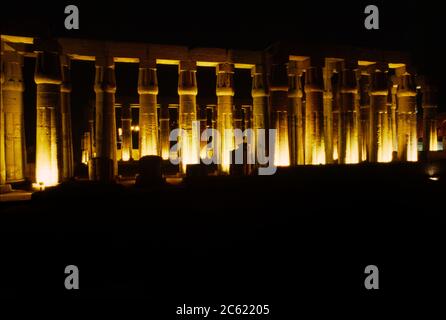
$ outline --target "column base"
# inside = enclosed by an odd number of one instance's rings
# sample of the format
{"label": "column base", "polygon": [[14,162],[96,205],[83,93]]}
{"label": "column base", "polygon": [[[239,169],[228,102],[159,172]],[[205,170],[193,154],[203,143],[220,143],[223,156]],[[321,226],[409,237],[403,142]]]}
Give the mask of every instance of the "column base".
{"label": "column base", "polygon": [[110,182],[116,181],[115,180],[113,164],[113,160],[106,158],[101,158],[93,158],[88,162],[89,179],[93,181]]}

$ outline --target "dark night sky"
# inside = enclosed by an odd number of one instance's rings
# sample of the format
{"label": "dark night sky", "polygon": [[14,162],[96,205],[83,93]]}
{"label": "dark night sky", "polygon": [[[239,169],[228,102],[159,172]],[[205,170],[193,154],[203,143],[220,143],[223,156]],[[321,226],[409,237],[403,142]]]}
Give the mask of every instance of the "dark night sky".
{"label": "dark night sky", "polygon": [[[418,72],[426,74],[439,84],[440,92],[440,106],[444,111],[445,103],[443,69],[442,60],[446,54],[442,44],[442,8],[438,1],[395,0],[391,1],[290,1],[276,0],[268,2],[245,0],[209,1],[106,1],[17,1],[7,4],[2,2],[0,12],[0,29],[2,33],[20,34],[44,37],[48,36],[136,41],[157,43],[180,44],[191,46],[208,46],[228,48],[263,49],[274,41],[287,40],[297,43],[334,44],[356,45],[371,48],[404,50],[411,54]],[[93,64],[75,62],[72,67],[73,87],[73,114],[74,130],[80,129],[84,122],[84,107],[94,96],[93,90],[84,90],[93,86]],[[136,95],[137,77],[137,66],[116,64],[118,95]],[[160,77],[160,95],[176,95],[176,83],[166,79],[176,79],[176,68],[163,67]],[[376,4],[380,10],[380,30],[369,31],[364,28],[364,7],[369,4]],[[77,4],[80,11],[80,30],[64,30],[64,7],[69,4]],[[215,78],[212,71],[201,68],[198,75],[201,96],[215,96]],[[29,91],[25,103],[32,105],[35,98],[32,76],[34,62],[29,58],[25,65],[26,84]],[[236,80],[241,89],[249,80],[249,74],[236,74]],[[34,133],[30,131],[27,135],[28,143],[32,145]],[[34,110],[27,110],[28,117],[33,117]]]}

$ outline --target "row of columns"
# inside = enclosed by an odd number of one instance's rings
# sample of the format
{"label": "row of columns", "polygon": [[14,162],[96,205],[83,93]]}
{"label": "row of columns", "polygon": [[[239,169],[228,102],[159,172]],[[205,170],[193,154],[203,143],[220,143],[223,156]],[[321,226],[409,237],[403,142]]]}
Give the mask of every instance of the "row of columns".
{"label": "row of columns", "polygon": [[[288,165],[290,160],[291,164],[358,163],[362,161],[379,162],[389,162],[395,159],[402,161],[417,161],[417,129],[416,125],[417,113],[417,93],[414,78],[403,66],[399,66],[394,77],[390,78],[388,69],[384,64],[372,63],[367,67],[356,65],[340,59],[326,59],[324,67],[308,65],[302,66],[301,60],[288,62],[288,87],[284,79],[283,64],[272,65],[270,90],[271,102],[272,128],[277,130],[276,148],[275,153],[276,165]],[[436,107],[430,93],[426,89],[424,119],[426,130],[426,150],[437,150],[433,146],[436,142],[432,121]],[[288,98],[288,107],[285,105]]]}
{"label": "row of columns", "polygon": [[[268,65],[257,65],[252,68],[252,126],[254,132],[252,152],[257,155],[257,129],[276,128],[274,156],[276,166],[330,163],[355,163],[366,160],[373,162],[391,161],[395,152],[400,161],[417,161],[416,114],[416,92],[414,78],[404,70],[390,80],[385,65],[375,64],[366,68],[349,64],[341,59],[330,59],[323,67],[297,61]],[[36,182],[48,185],[73,177],[73,161],[70,95],[70,60],[65,56],[60,56],[56,50],[37,51],[35,75],[37,90],[36,108],[37,112],[36,139]],[[89,120],[88,140],[92,141],[88,157],[90,180],[112,181],[117,175],[115,99],[116,83],[113,57],[106,55],[96,57],[94,90],[96,95],[94,114]],[[1,84],[2,117],[0,151],[1,160],[0,175],[2,185],[24,179],[25,149],[24,133],[22,57],[15,52],[6,52],[2,55]],[[140,102],[140,156],[160,155],[166,160],[169,156],[169,109],[162,106],[158,122],[157,109],[158,84],[155,59],[141,59],[139,70],[138,91]],[[195,61],[180,61],[178,69],[179,116],[181,169],[185,170],[187,165],[200,163],[200,128],[194,128],[197,120],[203,121],[203,116],[197,108],[196,97],[198,92],[196,74],[197,66]],[[229,174],[231,152],[235,147],[234,137],[228,134],[231,129],[240,127],[240,110],[234,112],[234,64],[227,62],[216,65],[217,93],[216,129],[223,135],[217,146],[221,159],[218,171]],[[426,146],[433,150],[435,137],[433,119],[436,107],[430,91],[423,96],[426,105],[424,115]],[[123,110],[123,159],[131,158],[131,110]]]}

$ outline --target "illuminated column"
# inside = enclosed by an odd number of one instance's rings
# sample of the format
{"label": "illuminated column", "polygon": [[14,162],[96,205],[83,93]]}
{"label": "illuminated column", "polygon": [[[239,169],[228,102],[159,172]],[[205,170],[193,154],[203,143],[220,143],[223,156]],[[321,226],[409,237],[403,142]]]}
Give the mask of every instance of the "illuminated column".
{"label": "illuminated column", "polygon": [[187,164],[199,164],[199,131],[197,127],[197,119],[196,96],[198,92],[196,77],[196,62],[192,61],[181,61],[179,65],[179,72],[178,91],[180,104],[179,105],[179,128],[183,132],[179,140],[181,161],[181,168],[185,173]]}
{"label": "illuminated column", "polygon": [[390,162],[392,159],[392,141],[388,140],[390,132],[387,108],[388,83],[387,78],[387,74],[379,69],[375,69],[371,76],[370,95],[370,135],[369,154],[371,162]]}
{"label": "illuminated column", "polygon": [[165,104],[160,106],[160,146],[161,156],[163,160],[167,160],[169,159],[170,149],[170,140],[169,142],[170,127],[169,108],[167,104]]}
{"label": "illuminated column", "polygon": [[254,154],[254,159],[258,159],[256,154],[261,154],[265,155],[265,146],[258,146],[259,137],[258,130],[261,129],[267,129],[266,124],[265,115],[268,109],[268,96],[265,76],[262,65],[256,65],[251,69],[252,85],[252,94],[253,104],[252,117],[253,141],[253,148],[251,149]]}
{"label": "illuminated column", "polygon": [[437,111],[437,95],[436,88],[429,84],[424,84],[422,87],[422,101],[423,115],[423,151],[438,151],[437,123],[436,119]]}
{"label": "illuminated column", "polygon": [[88,162],[91,158],[92,153],[91,146],[91,139],[90,132],[84,132],[81,143],[82,154],[82,158],[81,160],[83,164],[88,164]]}
{"label": "illuminated column", "polygon": [[95,156],[93,159],[92,171],[89,179],[103,181],[112,181],[118,175],[118,170],[116,152],[116,130],[115,107],[115,100],[116,84],[113,58],[108,56],[96,57],[95,70],[96,68],[94,89],[96,94],[95,113]]}
{"label": "illuminated column", "polygon": [[303,106],[302,99],[303,95],[301,77],[301,73],[298,67],[297,61],[290,61],[288,65],[288,84],[289,82],[288,96],[290,107],[290,114],[289,118],[290,120],[289,124],[290,152],[291,163],[294,165],[301,165],[305,163],[304,154],[304,138],[303,115]]}
{"label": "illuminated column", "polygon": [[131,131],[132,121],[131,108],[129,104],[123,104],[121,109],[122,133],[122,143],[121,147],[122,157],[122,161],[127,161],[132,159],[132,129]]}
{"label": "illuminated column", "polygon": [[3,99],[2,98],[2,89],[4,81],[3,62],[3,52],[1,52],[0,59],[0,72],[1,76],[0,87],[0,193],[8,192],[11,191],[10,185],[6,183],[6,176],[5,155],[5,144],[4,137],[5,139],[4,124]]}
{"label": "illuminated column", "polygon": [[156,66],[156,61],[151,61],[143,60],[140,65],[139,71],[138,92],[140,96],[139,126],[140,128],[139,135],[140,157],[148,155],[159,155],[158,140],[158,130],[157,107],[157,102],[158,86]]}
{"label": "illuminated column", "polygon": [[52,52],[41,51],[37,53],[35,73],[35,81],[37,85],[37,100],[36,133],[36,183],[48,186],[56,185],[58,182],[58,148],[57,144],[58,140],[57,135],[57,112],[59,109],[60,100],[61,68],[59,57],[57,53]]}
{"label": "illuminated column", "polygon": [[[392,155],[397,153],[398,148],[397,125],[397,93],[398,85],[396,80],[393,76],[390,85],[388,101],[390,102],[390,114],[391,118],[390,121],[391,125],[392,147]],[[393,155],[392,158],[393,160]]]}
{"label": "illuminated column", "polygon": [[339,163],[344,164],[359,163],[358,135],[356,102],[357,90],[356,72],[351,69],[343,69],[341,75],[341,88],[340,86],[341,101],[339,119],[339,126],[338,143],[339,147],[338,151],[339,157]]}
{"label": "illuminated column", "polygon": [[60,177],[64,180],[72,178],[74,174],[73,159],[72,133],[71,118],[71,105],[70,98],[71,90],[70,63],[69,57],[61,56],[62,82],[60,87],[61,93],[60,118],[60,136],[61,136],[59,149],[61,152],[59,159],[61,162],[59,166],[60,170]]}
{"label": "illuminated column", "polygon": [[22,71],[23,59],[20,55],[15,52],[8,51],[3,54],[3,59],[4,82],[2,87],[3,93],[3,105],[5,138],[6,182],[16,182],[24,180],[25,147],[24,132],[24,116],[23,95],[24,87]]}
{"label": "illuminated column", "polygon": [[403,161],[417,161],[418,157],[417,151],[416,112],[417,114],[416,105],[416,89],[413,77],[407,72],[400,77],[400,85],[397,92],[398,102],[398,113],[397,117],[398,133],[398,160]]}
{"label": "illuminated column", "polygon": [[305,77],[306,110],[305,115],[305,164],[325,164],[326,160],[325,157],[324,134],[324,129],[323,125],[324,121],[323,108],[324,110],[323,99],[323,80],[322,69],[319,67],[311,67],[306,70]]}
{"label": "illuminated column", "polygon": [[361,161],[367,161],[368,157],[369,144],[370,128],[370,97],[369,93],[370,75],[366,72],[361,72],[358,80],[359,94],[359,152]]}
{"label": "illuminated column", "polygon": [[218,100],[217,105],[217,129],[221,136],[219,155],[220,159],[219,170],[222,173],[229,173],[231,158],[231,152],[234,148],[233,121],[233,99],[234,93],[233,80],[234,68],[233,64],[227,63],[222,63],[217,65],[216,71],[217,75],[217,85],[216,92]]}
{"label": "illuminated column", "polygon": [[[197,121],[198,120],[200,124],[200,138],[202,134],[206,129],[207,127],[207,113],[206,115],[207,107],[205,106],[199,106]],[[200,158],[202,158],[202,159],[207,157],[207,151],[206,149],[207,141],[201,141],[201,138],[200,140]]]}
{"label": "illuminated column", "polygon": [[90,138],[89,142],[90,144],[90,148],[91,154],[90,152],[89,160],[94,157],[96,157],[95,144],[96,144],[95,133],[96,135],[95,128],[95,107],[93,104],[89,105],[87,109],[88,115],[88,129]]}
{"label": "illuminated column", "polygon": [[276,135],[274,155],[274,164],[277,166],[290,166],[290,157],[288,133],[288,73],[285,64],[273,64],[271,72],[270,97],[271,101],[271,118],[272,128],[276,130]]}

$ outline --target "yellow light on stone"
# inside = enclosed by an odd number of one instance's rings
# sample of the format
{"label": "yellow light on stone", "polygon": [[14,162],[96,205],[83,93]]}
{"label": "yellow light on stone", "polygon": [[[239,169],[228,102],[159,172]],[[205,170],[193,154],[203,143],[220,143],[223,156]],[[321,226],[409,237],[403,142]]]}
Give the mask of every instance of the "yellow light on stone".
{"label": "yellow light on stone", "polygon": [[277,112],[276,127],[276,138],[275,149],[274,166],[290,166],[290,158],[288,138],[288,131],[287,112]]}
{"label": "yellow light on stone", "polygon": [[118,135],[121,136],[122,136],[122,128],[118,128]]}

